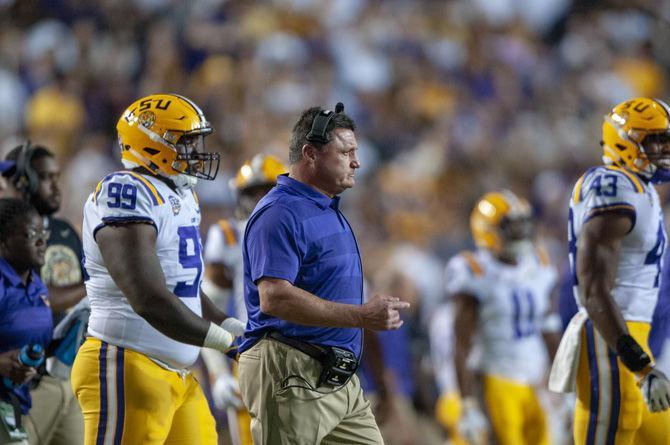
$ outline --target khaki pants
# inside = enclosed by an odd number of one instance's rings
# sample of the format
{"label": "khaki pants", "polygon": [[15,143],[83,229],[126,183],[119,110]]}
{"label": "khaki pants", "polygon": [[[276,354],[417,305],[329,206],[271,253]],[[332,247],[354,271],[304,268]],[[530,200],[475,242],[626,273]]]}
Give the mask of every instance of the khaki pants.
{"label": "khaki pants", "polygon": [[368,402],[363,397],[363,393],[357,376],[353,376],[345,386],[335,389],[329,386],[315,387],[322,367],[317,361],[293,348],[271,339],[263,339],[241,355],[239,362],[239,381],[242,398],[251,415],[251,431],[255,445],[289,444],[294,445],[337,444],[384,444]]}
{"label": "khaki pants", "polygon": [[63,380],[47,375],[41,379],[38,387],[31,391],[32,407],[26,418],[25,425],[30,445],[75,445],[84,443],[84,422],[81,410],[72,390],[69,380]]}

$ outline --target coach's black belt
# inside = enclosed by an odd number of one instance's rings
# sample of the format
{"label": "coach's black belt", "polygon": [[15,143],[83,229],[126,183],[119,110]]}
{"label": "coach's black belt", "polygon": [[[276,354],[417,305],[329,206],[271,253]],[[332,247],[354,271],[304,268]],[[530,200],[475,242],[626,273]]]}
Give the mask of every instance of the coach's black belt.
{"label": "coach's black belt", "polygon": [[324,347],[305,342],[291,337],[287,337],[276,331],[270,331],[266,336],[292,347],[321,362],[327,353],[327,349]]}
{"label": "coach's black belt", "polygon": [[326,383],[333,386],[340,386],[345,384],[356,371],[358,367],[358,361],[353,352],[334,346],[322,346],[304,342],[295,338],[287,337],[276,331],[271,331],[266,336],[296,349],[317,360],[322,366],[322,371],[319,378],[318,385]]}

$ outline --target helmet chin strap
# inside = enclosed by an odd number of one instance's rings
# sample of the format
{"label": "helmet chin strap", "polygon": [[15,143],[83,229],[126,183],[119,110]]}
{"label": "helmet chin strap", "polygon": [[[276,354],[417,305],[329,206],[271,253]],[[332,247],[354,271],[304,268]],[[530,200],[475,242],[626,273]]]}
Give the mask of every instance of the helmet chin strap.
{"label": "helmet chin strap", "polygon": [[[197,178],[195,177],[184,174],[179,174],[171,176],[164,175],[162,172],[157,172],[156,174],[166,178],[173,182],[177,188],[186,190],[194,188],[197,184]],[[138,164],[127,160],[122,160],[123,167],[130,169],[137,167],[142,167]],[[150,161],[146,160],[147,164]]]}

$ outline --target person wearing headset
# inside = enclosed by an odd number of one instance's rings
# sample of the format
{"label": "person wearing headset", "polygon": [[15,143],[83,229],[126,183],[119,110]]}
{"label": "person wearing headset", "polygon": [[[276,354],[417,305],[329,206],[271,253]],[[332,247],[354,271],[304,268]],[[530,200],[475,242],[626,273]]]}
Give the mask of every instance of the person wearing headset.
{"label": "person wearing headset", "polygon": [[[62,193],[59,186],[60,166],[52,153],[45,147],[27,142],[14,148],[7,154],[5,162],[12,162],[15,167],[8,172],[10,181],[23,199],[36,209],[50,235],[47,241],[44,263],[39,270],[40,277],[47,287],[50,307],[56,325],[65,315],[65,310],[73,306],[85,297],[84,276],[82,266],[82,242],[76,231],[69,222],[53,215],[60,210]],[[78,343],[73,341],[68,350],[57,350],[57,358],[47,360],[47,371],[42,377],[37,387],[30,393],[34,401],[34,407],[29,414],[31,421],[27,426],[30,443],[53,445],[79,443],[83,442],[83,417],[70,385],[70,368]]]}
{"label": "person wearing headset", "polygon": [[24,199],[33,205],[44,219],[45,226],[52,232],[47,244],[46,262],[40,271],[40,276],[48,287],[52,310],[57,314],[79,302],[85,295],[84,278],[82,266],[82,240],[70,223],[53,215],[60,210],[62,198],[59,182],[61,172],[60,167],[52,152],[42,145],[32,145],[28,142],[16,147],[7,154],[6,161],[15,161],[16,165],[11,180]]}
{"label": "person wearing headset", "polygon": [[254,444],[313,444],[318,443],[379,444],[383,441],[368,402],[364,398],[358,377],[354,374],[362,351],[363,328],[379,330],[398,329],[402,324],[399,311],[410,305],[392,296],[376,295],[364,304],[362,263],[353,231],[340,209],[340,194],[355,184],[355,171],[360,167],[354,121],[343,112],[343,105],[339,102],[334,112],[316,107],[304,111],[294,126],[289,147],[289,173],[278,177],[276,186],[259,201],[248,221],[243,241],[244,289],[248,319],[244,338],[239,348],[239,382],[241,396],[251,415],[251,430]]}

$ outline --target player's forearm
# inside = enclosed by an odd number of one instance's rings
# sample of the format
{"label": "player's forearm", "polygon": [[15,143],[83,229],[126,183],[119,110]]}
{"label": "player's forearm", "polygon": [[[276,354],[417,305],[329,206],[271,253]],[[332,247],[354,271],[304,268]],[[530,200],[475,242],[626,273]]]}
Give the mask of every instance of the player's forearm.
{"label": "player's forearm", "polygon": [[270,280],[264,279],[259,284],[260,304],[261,312],[294,323],[309,326],[338,327],[362,327],[361,306],[331,302],[318,297],[293,285],[286,280]]}
{"label": "player's forearm", "polygon": [[198,316],[175,296],[166,290],[164,294],[145,295],[146,304],[138,305],[133,305],[134,310],[154,328],[171,339],[196,346],[202,346],[210,325],[210,322]]}
{"label": "player's forearm", "polygon": [[61,287],[57,286],[48,286],[48,297],[51,310],[56,312],[65,310],[75,305],[86,296],[86,290],[83,283],[79,283]]}
{"label": "player's forearm", "polygon": [[201,290],[201,297],[202,317],[207,320],[219,325],[229,316],[218,308],[211,300],[205,292]]}
{"label": "player's forearm", "polygon": [[474,386],[473,376],[472,372],[468,370],[466,365],[469,352],[469,348],[460,347],[456,345],[454,356],[454,363],[459,391],[462,398],[468,397],[474,394],[473,386]]}
{"label": "player's forearm", "polygon": [[470,354],[478,323],[479,313],[479,309],[477,301],[474,297],[464,294],[453,296],[454,302],[454,324],[453,328],[454,340],[454,360],[456,375],[461,397],[468,397],[474,395],[474,381],[473,372],[467,368],[467,362]]}
{"label": "player's forearm", "polygon": [[606,342],[612,349],[616,350],[617,340],[622,336],[628,334],[628,331],[621,313],[613,299],[609,293],[599,292],[601,293],[592,292],[589,297],[585,299],[585,307],[589,316],[595,327]]}

